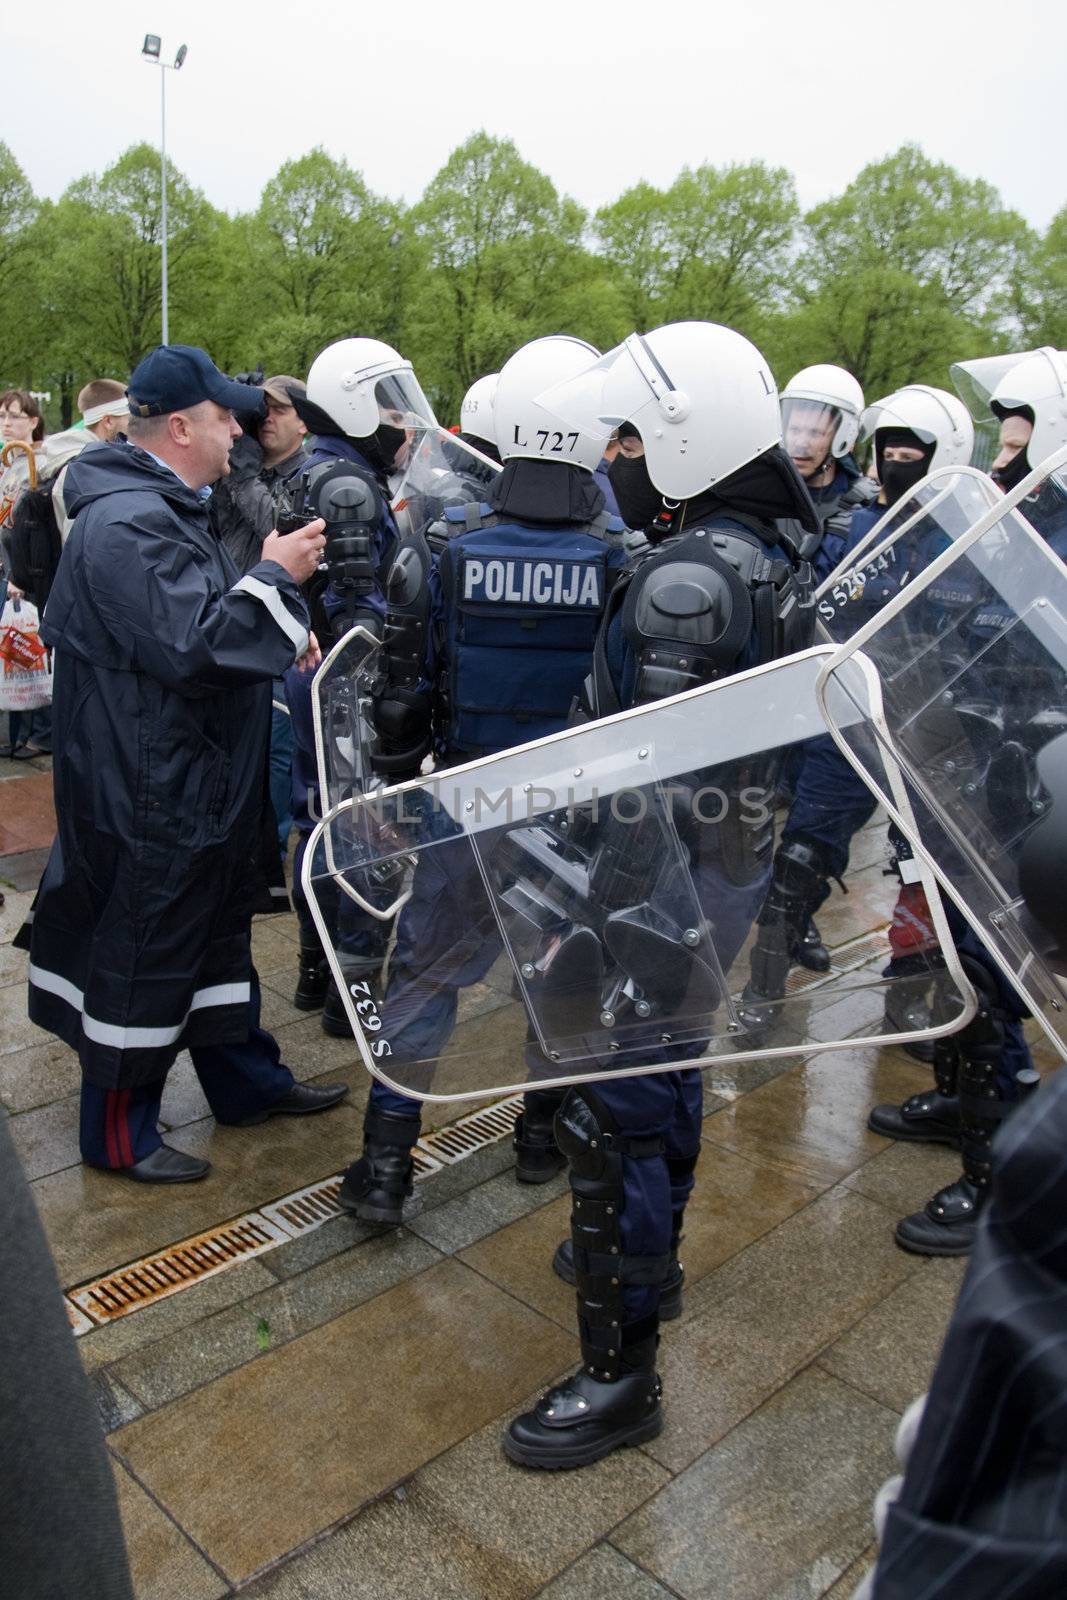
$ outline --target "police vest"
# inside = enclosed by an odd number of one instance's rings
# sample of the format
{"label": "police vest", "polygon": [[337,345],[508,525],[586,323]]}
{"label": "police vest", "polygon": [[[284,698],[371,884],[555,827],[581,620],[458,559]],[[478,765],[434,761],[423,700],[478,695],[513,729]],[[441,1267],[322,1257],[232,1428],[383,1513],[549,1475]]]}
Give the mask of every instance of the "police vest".
{"label": "police vest", "polygon": [[598,640],[587,703],[597,716],[672,695],[809,647],[814,625],[811,570],[808,561],[790,559],[784,548],[769,542],[759,523],[738,513],[720,514],[665,541],[623,578],[613,593],[608,620]]}
{"label": "police vest", "polygon": [[561,730],[591,662],[593,648],[615,574],[624,563],[625,553],[584,527],[536,527],[510,522],[453,537],[438,559],[444,613],[439,629],[438,711],[439,741],[447,751],[471,754],[492,752]]}

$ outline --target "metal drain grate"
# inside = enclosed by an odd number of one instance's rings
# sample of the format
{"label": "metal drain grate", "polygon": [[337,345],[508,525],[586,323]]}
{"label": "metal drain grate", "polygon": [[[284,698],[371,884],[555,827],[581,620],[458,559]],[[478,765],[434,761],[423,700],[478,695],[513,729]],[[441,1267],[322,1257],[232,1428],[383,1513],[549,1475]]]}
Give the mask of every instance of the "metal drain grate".
{"label": "metal drain grate", "polygon": [[798,965],[791,968],[786,981],[785,990],[787,996],[803,992],[826,982],[828,978],[832,976],[832,972],[817,973]]}
{"label": "metal drain grate", "polygon": [[857,939],[832,951],[831,955],[834,967],[841,971],[850,971],[876,960],[888,961],[890,953],[888,942],[889,923],[882,927],[864,935]]}
{"label": "metal drain grate", "polygon": [[133,1263],[69,1293],[69,1299],[97,1325],[113,1321],[243,1261],[268,1251],[291,1236],[282,1228],[259,1214],[252,1214],[196,1236]]}
{"label": "metal drain grate", "polygon": [[261,1208],[261,1214],[284,1229],[290,1236],[299,1237],[341,1214],[342,1208],[337,1198],[343,1175],[337,1174]]}
{"label": "metal drain grate", "polygon": [[[134,1312],[237,1264],[310,1232],[343,1213],[337,1197],[344,1174],[335,1174],[231,1221],[134,1262],[66,1293],[66,1310],[76,1337]],[[511,1135],[515,1115],[522,1105],[522,1096],[514,1096],[483,1109],[422,1139],[413,1151],[414,1177],[419,1180],[495,1141]]]}
{"label": "metal drain grate", "polygon": [[515,1095],[484,1108],[439,1129],[419,1141],[419,1148],[426,1150],[441,1163],[454,1164],[487,1145],[512,1135],[515,1117],[522,1110],[523,1096]]}

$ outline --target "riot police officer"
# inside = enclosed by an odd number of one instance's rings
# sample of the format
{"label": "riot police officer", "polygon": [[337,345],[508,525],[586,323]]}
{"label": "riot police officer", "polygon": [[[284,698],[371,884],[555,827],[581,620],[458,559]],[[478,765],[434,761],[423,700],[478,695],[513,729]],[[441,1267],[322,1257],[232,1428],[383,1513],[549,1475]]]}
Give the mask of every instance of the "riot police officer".
{"label": "riot police officer", "polygon": [[[378,340],[353,337],[335,342],[318,355],[309,370],[306,394],[293,393],[294,406],[313,436],[308,459],[291,491],[293,510],[300,515],[314,504],[327,521],[325,565],[308,598],[325,650],[358,622],[380,638],[386,611],[384,592],[390,567],[400,554],[401,536],[390,510],[390,476],[403,466],[416,430],[436,425],[432,410],[411,367],[394,349]],[[290,673],[285,682],[293,729],[293,810],[300,841],[294,862],[293,897],[300,921],[300,972],[295,1004],[309,1010],[323,1003],[323,1028],[328,1032],[346,1036],[351,1032],[340,998],[328,982],[328,968],[300,885],[303,854],[320,806],[308,676]],[[378,769],[392,780],[416,772],[430,745],[423,729],[416,674],[415,687],[397,689],[382,717]],[[386,951],[386,925],[336,897],[327,910],[331,921],[342,920],[337,937],[345,976],[357,979],[378,974]],[[430,557],[424,547],[410,553],[425,586]],[[421,656],[421,640],[413,648]]]}
{"label": "riot police officer", "polygon": [[[786,385],[781,398],[785,447],[804,480],[822,522],[820,533],[805,546],[817,584],[830,575],[843,555],[854,510],[875,500],[879,488],[861,473],[852,456],[858,435],[865,400],[859,383],[846,369],[830,364],[820,364],[801,369]],[[798,544],[797,529],[786,529]]]}
{"label": "riot police officer", "polygon": [[[427,745],[432,716],[436,762],[439,768],[561,730],[589,667],[598,625],[615,578],[627,559],[620,524],[608,524],[593,470],[600,460],[600,441],[579,429],[562,434],[536,400],[543,390],[589,365],[597,352],[580,340],[554,336],[535,340],[514,354],[500,372],[493,407],[495,439],[505,466],[488,491],[488,515],[471,519],[443,543],[431,587],[431,616],[424,670],[429,692],[423,704]],[[410,899],[401,911],[381,1020],[394,1062],[436,1055],[453,1030],[459,989],[482,979],[500,952],[491,941],[460,958],[471,893],[463,862],[446,845],[428,853],[415,870]],[[371,1088],[362,1153],[345,1174],[340,1203],[364,1220],[397,1225],[412,1184],[412,1149],[420,1133],[419,1104],[376,1080]],[[533,1182],[551,1177],[563,1162],[552,1139],[556,1092],[529,1092],[516,1129],[519,1176]],[[510,574],[535,563],[539,579],[513,593]]]}
{"label": "riot police officer", "polygon": [[[1024,477],[1067,441],[1067,353],[1046,347],[1022,359],[1005,374],[990,396],[990,408],[1000,423],[999,450],[990,470],[994,480],[1006,493],[1016,486]],[[1020,510],[1062,559],[1067,555],[1067,486],[1061,476],[1049,478],[1020,504]]]}
{"label": "riot police officer", "polygon": [[[977,1023],[934,1046],[935,1088],[913,1095],[900,1106],[880,1105],[871,1110],[868,1125],[882,1135],[911,1142],[935,1142],[962,1149],[962,1176],[933,1196],[924,1209],[901,1220],[895,1234],[902,1247],[923,1254],[965,1255],[973,1246],[978,1219],[989,1193],[989,1140],[1019,1098],[1020,1086],[1033,1080],[1033,1062],[1022,1032],[1023,1006],[973,932],[950,903],[945,902],[950,929],[978,990],[983,1013]],[[1067,442],[1067,357],[1056,351],[1039,351],[1015,364],[994,387],[988,403],[1001,424],[999,452],[993,464],[993,477],[1007,490],[1021,482],[1031,468]],[[1039,723],[1057,705],[1040,703],[1048,675],[1036,670],[1025,678],[1025,693],[1020,699],[1019,684],[1002,686],[997,711],[1009,713],[1007,727],[998,720],[996,738],[1004,756],[1033,744],[1025,732],[1028,719]],[[1067,533],[1067,498],[1054,478],[1050,478],[1019,507],[1060,556]],[[1008,608],[984,598],[979,605],[951,586],[943,603],[969,609],[963,625],[974,644],[991,641],[1013,618]],[[1063,686],[1048,682],[1046,699],[1059,701]],[[1025,795],[1020,794],[1020,814],[1025,814]]]}
{"label": "riot police officer", "polygon": [[491,460],[499,462],[500,458],[494,435],[493,408],[499,377],[498,373],[491,373],[479,378],[468,388],[461,405],[459,437]]}
{"label": "riot police officer", "polygon": [[[813,971],[829,971],[830,954],[813,933],[813,917],[830,893],[830,879],[841,880],[847,868],[851,838],[870,820],[876,805],[869,791],[828,736],[812,741],[807,749],[776,857],[772,884],[759,920],[759,935],[752,956],[752,974],[744,995],[746,1019],[755,1027],[768,1020],[774,1002],[783,996],[790,963],[797,959]],[[950,393],[912,384],[870,407],[864,414],[864,430],[872,437],[881,486],[876,500],[853,511],[845,551],[854,548],[890,507],[935,467],[967,462],[973,445],[973,429],[965,407]],[[872,591],[873,603],[880,603],[900,586],[900,574],[896,568],[885,578],[885,590]],[[893,1031],[906,1031],[901,1018],[889,1017]]]}
{"label": "riot police officer", "polygon": [[[794,523],[783,528],[811,561],[816,584],[826,579],[839,563],[845,547],[854,510],[875,500],[879,488],[859,471],[852,454],[858,437],[864,398],[859,382],[847,370],[828,363],[803,368],[788,383],[782,393],[784,445],[804,479],[821,521],[819,534],[805,537]],[[809,917],[801,937],[794,941],[790,954],[801,964],[821,973],[829,969],[829,957],[813,919]],[[782,787],[790,796],[795,792],[802,765],[809,755],[817,767],[833,744],[828,737],[797,747],[786,764]]]}
{"label": "riot police officer", "polygon": [[[563,426],[626,425],[631,442],[609,469],[622,516],[631,527],[645,529],[653,549],[613,590],[585,699],[593,716],[641,705],[803,648],[811,641],[811,568],[782,534],[775,519],[796,519],[805,535],[817,534],[819,523],[803,481],[783,448],[778,396],[765,359],[740,333],[709,323],[680,323],[629,338],[577,384],[557,390],[554,404]],[[503,1444],[507,1455],[524,1465],[575,1468],[657,1435],[662,1425],[656,1355],[662,1296],[667,1292],[675,1314],[682,1285],[677,1249],[700,1148],[702,1081],[696,1068],[588,1082],[570,1090],[556,1118],[556,1139],[568,1159],[573,1201],[571,1240],[556,1253],[556,1269],[575,1283],[582,1368],[512,1422]],[[739,950],[765,892],[773,843],[769,810],[761,828],[743,827],[736,804],[720,819],[690,836],[691,868],[724,972]]]}

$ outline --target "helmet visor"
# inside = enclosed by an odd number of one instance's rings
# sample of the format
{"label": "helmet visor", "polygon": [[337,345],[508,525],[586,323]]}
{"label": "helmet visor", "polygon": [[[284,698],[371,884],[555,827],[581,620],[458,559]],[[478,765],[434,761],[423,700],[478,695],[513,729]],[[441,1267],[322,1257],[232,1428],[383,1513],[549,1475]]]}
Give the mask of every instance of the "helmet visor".
{"label": "helmet visor", "polygon": [[992,395],[1006,376],[1017,366],[1036,352],[1016,352],[954,363],[950,368],[950,376],[958,394],[977,422],[994,419],[989,403]]}
{"label": "helmet visor", "polygon": [[379,411],[379,422],[388,426],[410,430],[431,428],[436,426],[433,409],[412,372],[400,370],[373,379],[374,395]]}
{"label": "helmet visor", "polygon": [[[417,434],[409,450],[402,477],[395,490],[391,509],[402,533],[428,535],[443,519],[446,524],[448,510],[468,506],[478,507],[484,502],[500,467],[461,439],[438,426]],[[462,523],[455,523],[451,531],[459,531]],[[447,537],[448,528],[442,527],[442,533]]]}
{"label": "helmet visor", "polygon": [[614,429],[623,418],[613,418],[605,414],[608,403],[606,388],[608,376],[623,347],[619,346],[592,362],[589,367],[574,375],[551,385],[535,397],[536,404],[552,417],[556,418],[565,433],[576,431],[606,446]]}
{"label": "helmet visor", "polygon": [[626,421],[640,429],[643,412],[647,423],[653,411],[660,422],[682,421],[684,398],[676,393],[674,384],[643,335],[634,333],[580,374],[550,387],[538,397],[539,403],[563,420],[606,443],[614,430]]}

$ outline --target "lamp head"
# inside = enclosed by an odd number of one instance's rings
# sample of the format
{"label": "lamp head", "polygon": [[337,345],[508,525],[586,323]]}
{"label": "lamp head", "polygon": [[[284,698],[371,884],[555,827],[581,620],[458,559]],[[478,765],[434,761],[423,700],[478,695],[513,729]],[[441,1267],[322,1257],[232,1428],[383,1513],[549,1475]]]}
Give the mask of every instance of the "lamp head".
{"label": "lamp head", "polygon": [[187,55],[187,45],[183,43],[179,48],[174,63],[174,68],[177,69],[181,68]]}
{"label": "lamp head", "polygon": [[146,34],[142,49],[142,55],[147,58],[158,61],[160,57],[161,47],[161,36]]}

